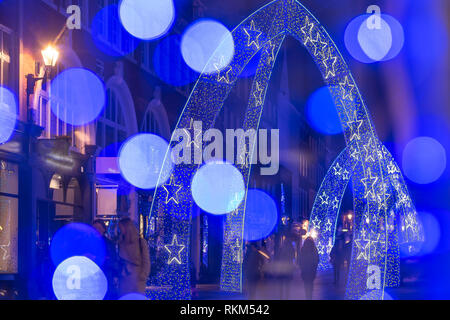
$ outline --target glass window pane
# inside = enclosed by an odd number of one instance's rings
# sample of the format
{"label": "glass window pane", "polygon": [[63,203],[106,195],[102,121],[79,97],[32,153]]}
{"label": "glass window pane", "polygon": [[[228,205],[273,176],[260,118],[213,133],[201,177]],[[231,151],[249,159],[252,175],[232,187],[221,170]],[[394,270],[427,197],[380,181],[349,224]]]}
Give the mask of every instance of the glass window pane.
{"label": "glass window pane", "polygon": [[0,248],[2,249],[2,253],[0,261],[0,273],[18,273],[18,199],[10,197],[0,196]]}
{"label": "glass window pane", "polygon": [[0,192],[14,195],[18,195],[18,165],[6,161],[0,160]]}

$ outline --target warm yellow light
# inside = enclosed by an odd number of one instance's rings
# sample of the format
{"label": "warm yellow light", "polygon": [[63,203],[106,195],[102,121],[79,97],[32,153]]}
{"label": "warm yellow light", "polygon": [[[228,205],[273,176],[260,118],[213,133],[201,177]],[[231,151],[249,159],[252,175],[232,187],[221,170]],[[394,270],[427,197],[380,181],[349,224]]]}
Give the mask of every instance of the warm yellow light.
{"label": "warm yellow light", "polygon": [[310,236],[314,239],[316,239],[318,235],[316,230],[312,229],[310,233]]}
{"label": "warm yellow light", "polygon": [[352,218],[352,214],[348,214],[348,219],[351,220]]}
{"label": "warm yellow light", "polygon": [[45,66],[50,67],[50,66],[54,67],[56,65],[59,55],[59,53],[53,46],[49,45],[46,49],[41,51],[42,53],[43,58]]}

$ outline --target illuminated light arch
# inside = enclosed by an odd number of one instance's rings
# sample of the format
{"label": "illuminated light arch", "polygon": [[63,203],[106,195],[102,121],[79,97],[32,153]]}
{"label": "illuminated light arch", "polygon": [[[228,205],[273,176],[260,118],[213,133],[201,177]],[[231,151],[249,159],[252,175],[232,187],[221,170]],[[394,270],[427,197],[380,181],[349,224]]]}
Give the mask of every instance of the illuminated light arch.
{"label": "illuminated light arch", "polygon": [[[378,141],[381,151],[377,156],[383,158],[388,162],[387,173],[388,181],[382,194],[378,194],[378,209],[388,213],[387,224],[388,235],[386,287],[397,287],[400,283],[399,243],[408,245],[409,250],[418,250],[417,243],[422,242],[424,238],[423,230],[403,179],[400,174],[400,170],[389,151]],[[315,230],[317,236],[315,240],[319,253],[319,269],[327,269],[331,267],[329,255],[335,240],[341,203],[346,189],[353,174],[353,169],[349,158],[357,155],[349,153],[346,147],[335,160],[328,171],[317,193],[310,216],[309,231]],[[385,194],[388,201],[380,201]],[[410,232],[412,228],[415,232]]]}
{"label": "illuminated light arch", "polygon": [[[211,128],[238,76],[256,53],[262,50],[258,71],[255,77],[244,122],[243,129],[258,129],[267,87],[277,52],[285,36],[292,36],[301,42],[311,54],[331,92],[342,126],[349,152],[360,154],[356,157],[350,157],[347,165],[354,169],[352,177],[353,183],[355,222],[355,238],[365,242],[364,249],[376,242],[382,249],[375,255],[363,253],[364,259],[358,259],[359,254],[352,257],[346,293],[347,299],[358,299],[368,294],[374,299],[383,299],[388,259],[386,240],[387,230],[387,213],[379,210],[376,195],[381,195],[385,204],[386,198],[382,187],[388,182],[386,158],[377,156],[381,151],[372,122],[355,82],[338,49],[326,31],[309,11],[295,0],[275,0],[256,11],[232,31],[235,47],[235,54],[229,65],[216,73],[204,73],[200,76],[178,121],[177,129],[189,129],[192,120],[202,122],[204,131]],[[175,166],[170,182],[155,190],[154,200],[151,211],[152,217],[163,211],[163,231],[160,235],[165,246],[176,237],[178,246],[186,246],[176,261],[170,259],[170,252],[161,251],[161,256],[168,262],[163,264],[155,282],[165,288],[151,298],[160,299],[190,299],[189,258],[190,227],[193,202],[190,191],[190,182],[199,165],[180,164]],[[242,253],[245,200],[238,209],[228,215],[225,226],[221,281],[221,289],[229,291],[242,291]],[[251,165],[236,165],[243,175],[247,186]],[[378,269],[378,281],[369,285],[368,270]],[[398,179],[397,187],[401,189],[402,181]],[[171,143],[177,143],[173,135]],[[353,247],[353,252],[362,246]]]}

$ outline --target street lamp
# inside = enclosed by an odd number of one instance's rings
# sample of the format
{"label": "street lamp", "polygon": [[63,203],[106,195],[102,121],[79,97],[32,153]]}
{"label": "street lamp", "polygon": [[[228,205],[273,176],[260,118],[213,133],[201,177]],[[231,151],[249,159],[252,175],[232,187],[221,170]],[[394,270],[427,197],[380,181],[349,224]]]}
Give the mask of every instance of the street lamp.
{"label": "street lamp", "polygon": [[34,120],[33,110],[30,107],[30,95],[34,94],[36,82],[41,80],[45,83],[49,77],[50,77],[59,57],[59,53],[57,49],[52,45],[48,45],[45,49],[41,51],[44,63],[44,76],[39,78],[32,74],[26,75],[27,83],[26,91],[27,97],[27,107],[28,113],[27,117],[29,122],[33,122]]}
{"label": "street lamp", "polygon": [[50,44],[47,48],[41,51],[43,58],[45,67],[47,68],[55,66],[59,57],[59,53],[56,48],[55,48],[51,45]]}

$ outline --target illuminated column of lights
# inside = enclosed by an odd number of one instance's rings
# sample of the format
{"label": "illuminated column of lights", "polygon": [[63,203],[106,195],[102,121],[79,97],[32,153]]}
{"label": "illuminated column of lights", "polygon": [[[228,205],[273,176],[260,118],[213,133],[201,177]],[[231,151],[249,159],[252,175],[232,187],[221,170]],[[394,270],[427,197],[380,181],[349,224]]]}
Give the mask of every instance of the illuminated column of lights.
{"label": "illuminated column of lights", "polygon": [[[221,270],[221,289],[225,291],[240,292],[242,289],[242,265],[244,224],[246,203],[246,196],[240,206],[228,215],[225,224],[223,252]],[[249,97],[249,101],[246,111],[244,122],[242,127],[244,131],[252,129],[257,132],[259,125],[264,103],[265,97],[273,66],[285,35],[281,35],[269,42],[262,48],[262,52]],[[249,181],[254,150],[246,141],[241,141],[242,148],[239,152],[241,163],[237,165],[244,178],[244,182],[247,188]],[[254,46],[259,48],[258,33],[252,20],[249,27],[256,37],[251,39],[250,32],[244,33],[248,36],[247,46]]]}
{"label": "illuminated column of lights", "polygon": [[[350,167],[354,168],[352,177],[353,181],[355,224],[355,241],[346,295],[349,299],[358,299],[369,293],[376,299],[382,299],[384,291],[387,255],[387,222],[385,210],[378,210],[377,195],[382,195],[383,202],[387,201],[382,187],[387,180],[385,173],[387,166],[384,157],[379,158],[380,147],[367,110],[351,75],[337,48],[327,33],[311,13],[296,1],[290,0],[276,0],[258,10],[233,30],[232,34],[235,45],[235,54],[229,65],[215,73],[201,75],[194,88],[176,127],[188,129],[193,121],[202,121],[204,131],[212,127],[224,101],[232,89],[237,77],[245,67],[251,58],[269,42],[282,35],[291,35],[302,43],[310,53],[322,74],[325,82],[329,87],[341,121],[350,154]],[[189,245],[192,198],[190,194],[190,182],[198,165],[179,164],[175,166],[168,186],[156,188],[152,212],[155,216],[160,209],[164,212],[163,227],[159,234],[163,240],[165,250],[162,250],[163,264],[155,282],[169,288],[157,298],[180,299],[190,299],[189,282]],[[241,236],[224,242],[235,262],[231,268],[238,271],[242,260],[242,246],[243,208],[238,209],[237,229],[241,229]],[[381,273],[381,286],[375,290],[366,287],[368,265],[377,267]],[[176,259],[172,259],[173,251],[165,249],[167,244],[172,245],[185,246]],[[253,92],[258,93],[262,90],[262,82],[257,82],[253,88]],[[263,106],[264,99],[263,95],[254,97],[258,105]],[[241,279],[236,280],[236,272],[231,270],[233,280],[240,283]],[[176,144],[175,137],[171,138],[171,145]],[[248,120],[248,127],[258,127],[254,125]],[[257,108],[253,111],[257,114],[263,109]],[[242,285],[230,284],[240,289]],[[255,115],[251,119],[259,119],[259,115]],[[171,196],[168,192],[175,192],[176,196]],[[173,242],[175,235],[177,242]]]}

